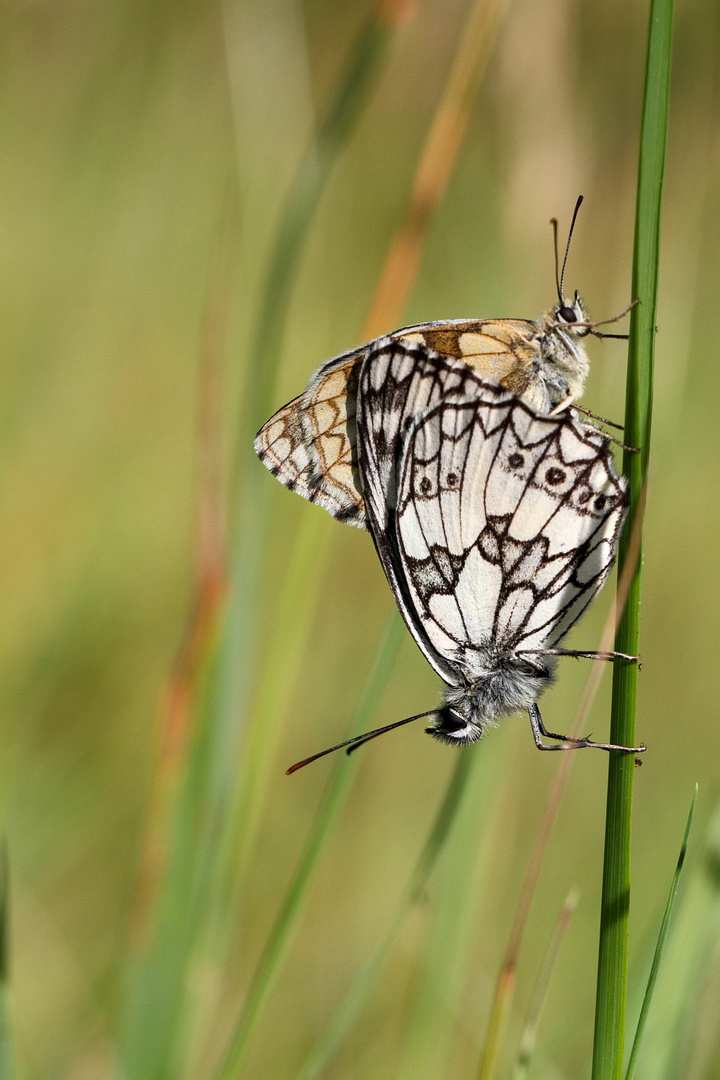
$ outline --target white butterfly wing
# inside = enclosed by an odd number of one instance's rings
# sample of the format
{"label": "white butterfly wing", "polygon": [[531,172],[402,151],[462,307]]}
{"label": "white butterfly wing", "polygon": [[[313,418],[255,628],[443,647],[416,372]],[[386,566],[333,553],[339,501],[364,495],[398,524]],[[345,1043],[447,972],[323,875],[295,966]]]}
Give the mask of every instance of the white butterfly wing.
{"label": "white butterfly wing", "polygon": [[396,514],[390,524],[394,537],[386,545],[399,592],[404,598],[403,613],[415,638],[436,670],[452,683],[461,675],[473,678],[473,651],[492,649],[507,654],[555,646],[587,607],[609,573],[627,503],[622,480],[616,473],[605,437],[578,424],[568,415],[546,418],[491,384],[476,380],[474,400],[444,400],[415,422],[403,445]]}
{"label": "white butterfly wing", "polygon": [[[258,432],[254,445],[258,457],[281,483],[310,501],[318,504],[339,520],[360,527],[368,527],[363,495],[358,473],[355,417],[359,372],[366,359],[379,367],[373,382],[375,393],[383,397],[381,381],[386,369],[386,359],[395,349],[401,358],[404,348],[416,346],[418,356],[447,358],[449,371],[455,361],[462,361],[455,371],[473,369],[479,376],[501,383],[514,393],[522,393],[540,409],[547,411],[555,398],[549,391],[539,340],[547,336],[544,321],[459,319],[412,325],[345,352],[323,363],[314,373],[303,393],[277,411]],[[383,419],[387,447],[397,435],[387,426],[387,414]],[[398,414],[397,399],[392,412]],[[565,393],[556,387],[554,393]]]}
{"label": "white butterfly wing", "polygon": [[358,464],[369,520],[376,533],[384,530],[390,513],[396,506],[398,470],[402,445],[410,425],[437,403],[452,395],[463,396],[474,395],[478,378],[464,361],[449,358],[419,342],[386,337],[377,340],[370,349],[360,371],[357,399],[357,422]]}
{"label": "white butterfly wing", "polygon": [[416,422],[436,404],[450,396],[473,394],[479,381],[465,362],[448,359],[423,344],[385,338],[375,343],[361,369],[358,390],[357,428],[358,465],[368,518],[381,562],[403,618],[432,666],[446,681],[455,681],[458,671],[442,657],[452,650],[452,644],[444,633],[438,633],[435,640],[429,640],[418,621],[412,598],[408,595],[395,536],[395,518],[399,475],[408,433]]}
{"label": "white butterfly wing", "polygon": [[438,400],[452,387],[460,387],[468,370],[466,363],[449,361],[420,341],[397,341],[397,334],[408,332],[457,335],[469,323],[462,321],[453,331],[453,324],[422,324],[373,341],[323,363],[312,376],[304,392],[275,413],[258,432],[253,446],[262,463],[288,488],[320,506],[341,521],[366,529],[368,523],[362,485],[358,472],[356,422],[358,380],[362,377],[365,385],[366,417],[376,454],[374,465],[376,476],[370,488],[378,493],[375,511],[382,517],[387,499],[395,499],[389,474],[402,419]]}
{"label": "white butterfly wing", "polygon": [[522,626],[508,628],[517,650],[555,647],[584,612],[606,580],[614,562],[618,537],[627,511],[626,480],[617,474],[607,438],[597,431],[575,421],[568,413],[560,417],[541,417],[519,403],[514,408],[504,447],[506,469],[513,453],[543,452],[534,462],[526,481],[527,485],[509,524],[507,539],[524,545],[525,554],[506,584],[513,587],[523,581],[532,586],[533,602],[530,614]]}
{"label": "white butterfly wing", "polygon": [[[503,586],[503,569],[493,539],[493,523],[488,518],[482,478],[490,475],[505,432],[508,408],[515,398],[498,387],[475,378],[463,388],[471,399],[452,397],[431,409],[413,424],[404,443],[397,510],[392,526],[401,589],[407,596],[414,623],[409,626],[418,644],[440,675],[453,685],[462,681],[465,651],[492,639]],[[484,549],[477,541],[484,537]]]}

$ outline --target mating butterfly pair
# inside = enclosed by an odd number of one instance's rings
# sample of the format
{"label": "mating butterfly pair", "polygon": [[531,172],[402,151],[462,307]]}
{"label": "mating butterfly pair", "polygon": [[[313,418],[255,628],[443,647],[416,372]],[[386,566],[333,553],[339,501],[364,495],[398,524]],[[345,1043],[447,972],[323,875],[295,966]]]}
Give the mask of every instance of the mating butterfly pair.
{"label": "mating butterfly pair", "polygon": [[[642,749],[568,738],[546,731],[536,702],[539,695],[551,683],[558,655],[599,655],[564,651],[559,644],[593,599],[610,572],[627,507],[626,482],[615,470],[607,436],[574,418],[568,404],[581,393],[589,365],[581,338],[594,331],[579,299],[566,303],[558,282],[559,303],[540,320],[471,320],[411,326],[327,361],[312,377],[305,392],[266,422],[254,442],[260,459],[283,483],[345,522],[369,528],[402,617],[426,658],[448,686],[441,707],[424,714],[436,717],[428,731],[444,741],[462,744],[480,739],[487,726],[512,713],[528,710],[537,747],[548,750],[587,747],[638,752]],[[355,746],[396,724],[340,745]],[[558,744],[544,745],[543,736]]]}

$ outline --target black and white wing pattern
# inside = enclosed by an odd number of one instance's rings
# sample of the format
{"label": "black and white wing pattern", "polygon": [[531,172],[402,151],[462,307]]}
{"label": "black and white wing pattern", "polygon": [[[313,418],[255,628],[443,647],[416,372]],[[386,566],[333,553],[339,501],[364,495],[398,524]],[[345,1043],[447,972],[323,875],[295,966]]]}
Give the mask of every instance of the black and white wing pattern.
{"label": "black and white wing pattern", "polygon": [[342,522],[366,529],[368,523],[363,490],[358,472],[356,418],[359,379],[364,376],[368,414],[379,439],[377,446],[384,479],[399,431],[399,422],[406,416],[406,407],[423,408],[439,400],[448,391],[462,388],[463,378],[478,359],[473,353],[455,360],[428,346],[424,339],[431,336],[446,348],[464,341],[466,349],[479,348],[474,339],[495,344],[494,359],[518,365],[517,347],[512,354],[495,327],[494,334],[477,332],[476,325],[462,320],[457,327],[451,324],[425,324],[382,337],[329,360],[315,372],[303,393],[277,411],[260,429],[253,444],[258,457],[285,486],[318,505]]}
{"label": "black and white wing pattern", "polygon": [[373,343],[360,370],[357,394],[357,419],[358,464],[367,515],[375,535],[383,531],[396,504],[399,463],[406,434],[413,421],[447,397],[473,398],[481,381],[464,360],[453,360],[419,342],[399,341],[387,336]]}
{"label": "black and white wing pattern", "polygon": [[460,387],[469,367],[466,359],[456,362],[447,359],[420,340],[400,340],[394,335],[388,335],[340,355],[323,364],[311,378],[303,394],[278,410],[262,427],[255,439],[255,451],[265,465],[285,486],[322,507],[339,520],[363,528],[367,528],[367,515],[357,463],[356,410],[359,379],[363,371],[368,385],[368,400],[382,444],[381,458],[391,460],[399,429],[394,421],[405,415],[405,404],[412,401],[420,385],[423,389],[413,407],[425,407],[441,398],[446,389]]}
{"label": "black and white wing pattern", "polygon": [[[627,507],[626,481],[616,471],[606,435],[575,420],[569,410],[553,415],[535,408],[526,398],[477,373],[462,359],[444,355],[420,341],[390,337],[370,343],[358,371],[355,420],[356,472],[366,520],[400,612],[422,652],[447,685],[441,707],[420,715],[435,715],[431,734],[456,745],[475,741],[498,719],[527,709],[537,747],[548,750],[582,746],[637,753],[643,749],[557,735],[545,729],[536,701],[552,680],[559,644],[588,606],[610,573]],[[356,746],[398,723],[339,745]],[[603,658],[637,659],[619,654],[585,654]],[[559,745],[543,745],[542,737],[554,739]],[[294,765],[292,771],[322,754]]]}
{"label": "black and white wing pattern", "polygon": [[550,678],[555,658],[536,655],[556,647],[599,590],[610,571],[627,505],[624,479],[617,474],[606,436],[574,420],[568,411],[552,417],[538,412],[521,398],[480,377],[466,367],[424,349],[418,354],[394,345],[361,370],[358,391],[358,466],[370,525],[383,568],[405,622],[431,665],[451,688],[453,717],[463,741],[479,737],[487,723],[525,707],[529,709]]}
{"label": "black and white wing pattern", "polygon": [[[415,423],[445,399],[474,399],[482,382],[463,361],[449,359],[421,343],[401,342],[390,339],[380,339],[369,353],[360,373],[357,398],[357,431],[358,467],[368,521],[382,565],[404,620],[435,669],[447,681],[453,681],[453,672],[427,641],[423,642],[415,630],[416,614],[405,584],[394,531],[401,471],[408,437]],[[505,398],[515,399],[495,386],[495,390]]]}
{"label": "black and white wing pattern", "polygon": [[364,504],[357,473],[355,423],[357,379],[367,348],[363,346],[335,357],[323,364],[310,380],[304,392],[276,412],[262,427],[255,438],[254,447],[259,458],[280,482],[306,499],[321,506],[340,521],[363,528],[367,527]]}
{"label": "black and white wing pattern", "polygon": [[400,362],[408,354],[429,359],[440,357],[447,361],[447,369],[464,367],[524,398],[541,412],[548,413],[557,405],[581,396],[589,364],[582,340],[592,327],[577,295],[574,301],[561,301],[538,320],[506,319],[456,319],[409,325],[327,360],[314,372],[304,392],[276,412],[260,429],[253,444],[258,457],[285,486],[318,505],[343,522],[361,527],[367,526],[364,498],[357,469],[356,416],[358,380],[362,369],[379,364],[372,384],[384,400],[384,408],[394,399],[393,412],[407,388],[407,379],[401,378],[385,393],[379,381],[393,352]]}
{"label": "black and white wing pattern", "polygon": [[449,683],[471,682],[486,665],[488,656],[514,657],[556,647],[594,598],[611,570],[627,504],[624,480],[615,469],[606,437],[576,422],[568,413],[553,417],[539,415],[521,400],[479,380],[475,400],[444,400],[413,423],[404,442],[400,463],[397,506],[389,528],[387,552],[412,621],[407,624],[430,661]]}

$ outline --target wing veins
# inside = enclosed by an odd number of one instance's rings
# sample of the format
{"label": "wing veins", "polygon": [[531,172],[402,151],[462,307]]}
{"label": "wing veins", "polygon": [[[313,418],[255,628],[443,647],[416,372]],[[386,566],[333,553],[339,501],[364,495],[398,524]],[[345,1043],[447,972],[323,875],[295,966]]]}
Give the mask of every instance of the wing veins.
{"label": "wing veins", "polygon": [[[446,408],[441,406],[436,410],[441,417],[440,424],[440,432],[437,451],[435,457],[437,461],[437,509],[445,542],[445,549],[451,562],[450,549],[445,518],[440,492],[442,455],[442,448],[444,436],[442,430],[442,414],[446,412]],[[428,542],[426,531],[423,527],[420,515],[415,508],[416,515],[430,557],[442,579],[447,580],[432,545]],[[469,633],[463,612],[456,595],[453,590],[452,595],[464,631],[466,643],[470,641]],[[412,438],[408,444],[408,452],[415,442],[420,426],[428,418],[427,414],[415,425]],[[428,606],[427,611],[430,616],[440,627],[443,631],[456,640],[455,635],[448,632],[431,613]],[[453,408],[455,423],[455,434],[457,434],[458,407]],[[417,506],[414,490],[412,492],[413,506]],[[458,442],[454,437],[453,442]]]}

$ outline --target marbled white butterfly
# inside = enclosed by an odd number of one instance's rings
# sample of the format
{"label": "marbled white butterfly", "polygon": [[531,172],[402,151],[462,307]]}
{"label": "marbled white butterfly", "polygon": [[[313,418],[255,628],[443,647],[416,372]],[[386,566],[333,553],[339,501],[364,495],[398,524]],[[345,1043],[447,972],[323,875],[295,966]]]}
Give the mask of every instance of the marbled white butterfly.
{"label": "marbled white butterfly", "polygon": [[522,397],[539,412],[547,413],[576,401],[582,394],[590,363],[582,340],[590,334],[600,337],[615,336],[598,333],[595,328],[603,323],[591,322],[577,291],[572,302],[563,298],[564,273],[572,230],[581,199],[577,200],[561,274],[556,278],[558,302],[538,320],[504,319],[461,319],[412,325],[345,352],[323,363],[311,378],[304,392],[275,413],[262,427],[255,440],[255,451],[266,466],[285,486],[321,506],[339,520],[363,528],[367,527],[365,504],[357,473],[356,419],[358,378],[364,363],[390,340],[403,345],[421,345],[449,359],[461,360],[477,374]]}
{"label": "marbled white butterfly", "polygon": [[[359,374],[357,426],[358,470],[370,531],[402,617],[424,655],[448,686],[441,707],[422,714],[436,717],[428,732],[449,743],[462,744],[478,740],[490,724],[524,709],[529,713],[536,745],[547,750],[585,747],[640,752],[645,747],[631,748],[572,738],[546,731],[537,705],[537,697],[551,684],[558,655],[612,659],[621,654],[564,651],[559,644],[596,595],[613,567],[617,540],[627,509],[626,481],[615,470],[607,436],[575,420],[567,409],[554,416],[540,413],[520,397],[480,377],[464,363],[448,359],[422,345],[385,338],[373,345]],[[399,724],[395,723],[340,744],[351,749]],[[326,750],[291,767],[289,773],[330,751]],[[557,745],[544,745],[541,737],[559,740]]]}
{"label": "marbled white butterfly", "polygon": [[488,724],[525,708],[529,713],[537,746],[542,749],[541,735],[575,746],[628,749],[585,739],[572,741],[545,730],[536,702],[540,693],[551,683],[557,655],[598,655],[561,650],[560,643],[594,598],[610,572],[627,506],[626,483],[615,468],[606,435],[575,420],[567,409],[557,415],[543,415],[518,396],[423,347],[388,341],[371,352],[359,375],[357,428],[358,468],[371,530],[384,571],[406,624],[430,664],[449,686],[430,732],[447,742],[466,743],[480,738]]}

